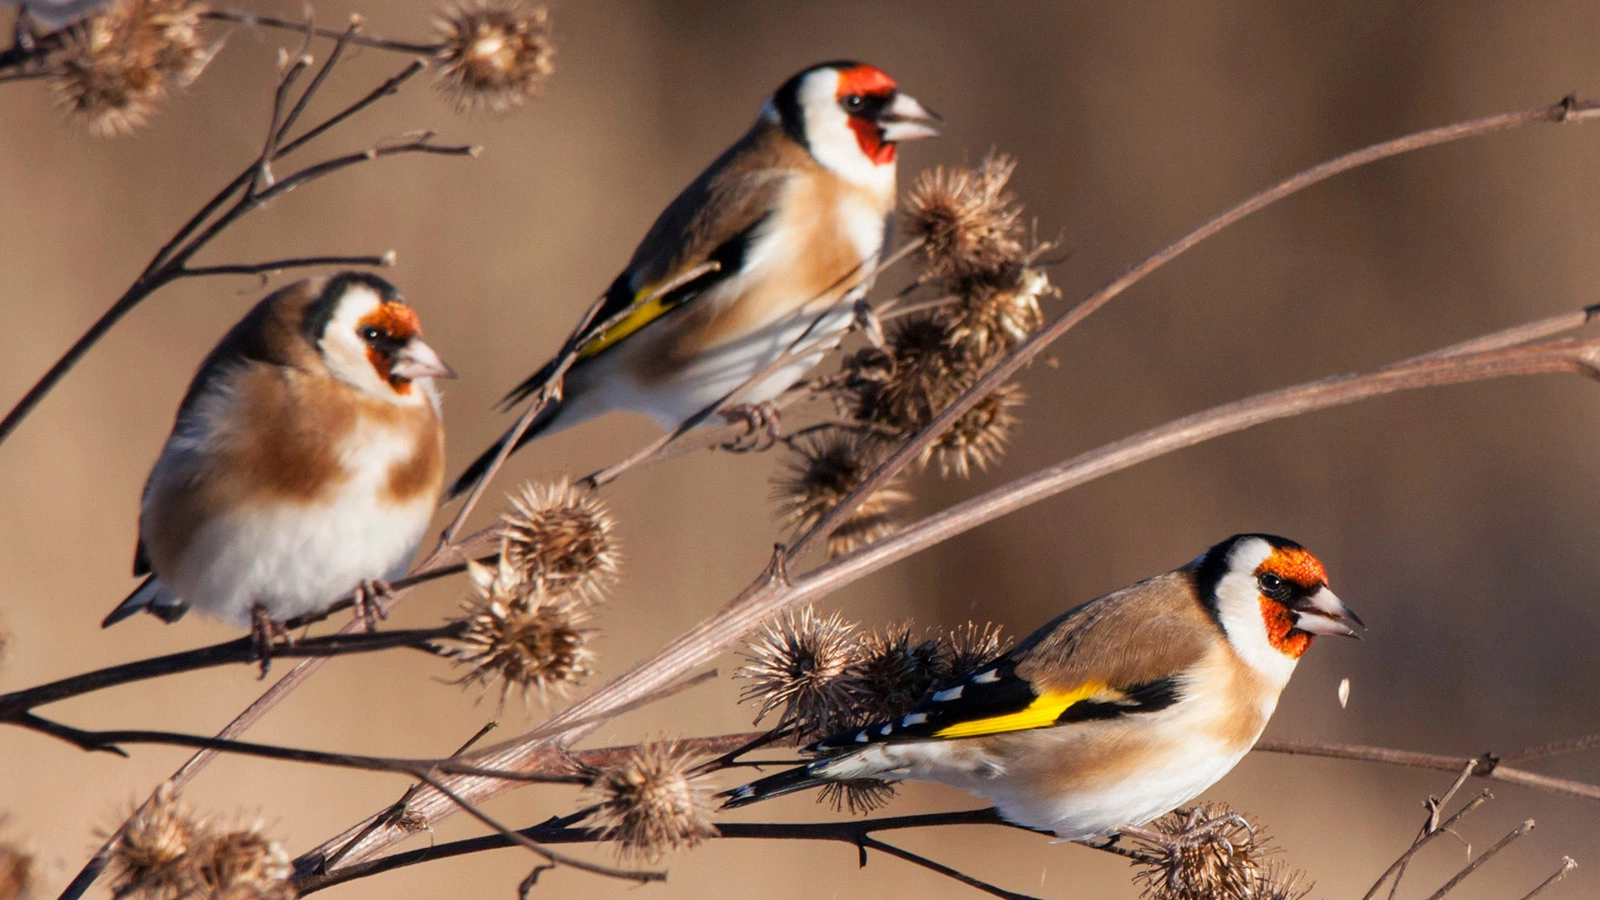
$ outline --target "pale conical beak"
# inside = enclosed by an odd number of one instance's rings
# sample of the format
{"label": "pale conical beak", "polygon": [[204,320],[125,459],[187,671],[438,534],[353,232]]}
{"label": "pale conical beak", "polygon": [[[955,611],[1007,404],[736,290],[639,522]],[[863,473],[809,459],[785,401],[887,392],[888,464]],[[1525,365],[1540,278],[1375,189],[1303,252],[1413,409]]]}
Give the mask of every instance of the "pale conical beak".
{"label": "pale conical beak", "polygon": [[893,101],[881,111],[876,120],[882,131],[884,141],[892,142],[910,141],[939,136],[939,132],[933,125],[943,121],[940,116],[929,110],[908,94],[898,93]]}
{"label": "pale conical beak", "polygon": [[1314,593],[1295,603],[1291,610],[1297,615],[1293,628],[1312,634],[1320,634],[1359,637],[1356,631],[1344,623],[1348,620],[1359,627],[1366,628],[1362,620],[1325,586]]}
{"label": "pale conical beak", "polygon": [[436,378],[453,379],[457,377],[456,372],[444,362],[434,350],[419,338],[413,338],[404,345],[396,355],[395,361],[390,370],[392,375],[411,380],[426,378]]}

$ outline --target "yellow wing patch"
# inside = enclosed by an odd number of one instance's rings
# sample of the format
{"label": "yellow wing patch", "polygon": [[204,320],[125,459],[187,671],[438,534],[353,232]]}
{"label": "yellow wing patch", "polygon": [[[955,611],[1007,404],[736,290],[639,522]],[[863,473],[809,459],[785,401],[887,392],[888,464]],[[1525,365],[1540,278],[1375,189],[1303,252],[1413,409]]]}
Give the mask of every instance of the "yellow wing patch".
{"label": "yellow wing patch", "polygon": [[[621,320],[590,340],[579,353],[579,360],[594,356],[634,333],[674,307],[661,297],[657,297],[640,305]],[[651,293],[651,288],[636,293],[634,301]]]}
{"label": "yellow wing patch", "polygon": [[1120,697],[1120,693],[1101,683],[1086,683],[1068,692],[1048,692],[1038,697],[1024,709],[1018,712],[956,723],[936,732],[934,736],[940,738],[961,738],[1045,727],[1053,724],[1062,713],[1075,704],[1092,698],[1110,700]]}

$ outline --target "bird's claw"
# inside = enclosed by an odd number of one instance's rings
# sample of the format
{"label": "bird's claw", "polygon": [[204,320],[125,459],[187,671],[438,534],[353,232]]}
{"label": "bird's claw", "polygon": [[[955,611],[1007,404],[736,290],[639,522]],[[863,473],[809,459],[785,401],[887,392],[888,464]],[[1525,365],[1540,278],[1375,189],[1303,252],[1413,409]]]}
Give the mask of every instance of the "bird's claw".
{"label": "bird's claw", "polygon": [[251,606],[251,639],[255,657],[258,663],[260,672],[259,677],[264,679],[271,668],[271,661],[277,641],[281,638],[286,646],[293,644],[293,637],[277,622],[271,616],[262,604],[256,603]]}
{"label": "bird's claw", "polygon": [[362,581],[353,592],[353,615],[363,622],[368,633],[377,632],[379,620],[387,620],[389,613],[389,601],[393,595],[392,586],[382,579]]}
{"label": "bird's claw", "polygon": [[723,444],[722,449],[737,452],[763,451],[775,445],[781,438],[781,414],[776,404],[769,400],[754,404],[741,404],[729,407],[721,411],[721,415],[731,424],[743,423],[749,428],[747,432]]}

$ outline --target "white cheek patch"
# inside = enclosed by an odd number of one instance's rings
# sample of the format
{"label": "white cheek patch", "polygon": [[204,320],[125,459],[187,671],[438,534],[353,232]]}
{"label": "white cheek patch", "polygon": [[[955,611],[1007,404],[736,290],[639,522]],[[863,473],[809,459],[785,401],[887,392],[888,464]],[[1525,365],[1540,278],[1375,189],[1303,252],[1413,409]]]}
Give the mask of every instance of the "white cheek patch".
{"label": "white cheek patch", "polygon": [[1271,645],[1263,616],[1259,588],[1253,573],[1273,552],[1272,547],[1261,539],[1252,539],[1241,543],[1233,549],[1226,574],[1215,588],[1218,617],[1230,643],[1241,660],[1280,686],[1285,685],[1293,673],[1297,660]]}
{"label": "white cheek patch", "polygon": [[839,73],[832,70],[818,70],[801,84],[797,99],[805,119],[805,130],[811,154],[822,165],[852,184],[892,191],[895,179],[894,163],[877,164],[863,153],[848,116],[838,104]]}

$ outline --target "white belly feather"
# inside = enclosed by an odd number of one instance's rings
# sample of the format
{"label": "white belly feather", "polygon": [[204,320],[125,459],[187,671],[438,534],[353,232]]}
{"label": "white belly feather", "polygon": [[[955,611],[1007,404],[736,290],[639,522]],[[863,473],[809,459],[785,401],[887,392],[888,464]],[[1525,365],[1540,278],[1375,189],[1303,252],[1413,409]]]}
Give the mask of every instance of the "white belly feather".
{"label": "white belly feather", "polygon": [[348,479],[333,497],[313,503],[272,501],[232,510],[200,526],[173,571],[158,573],[163,583],[191,607],[240,627],[250,626],[252,604],[261,604],[276,621],[322,610],[366,580],[397,578],[405,573],[418,548],[435,508],[436,498],[427,492],[405,505],[385,501],[391,467],[412,455],[411,437],[369,423],[352,431],[340,457]]}

